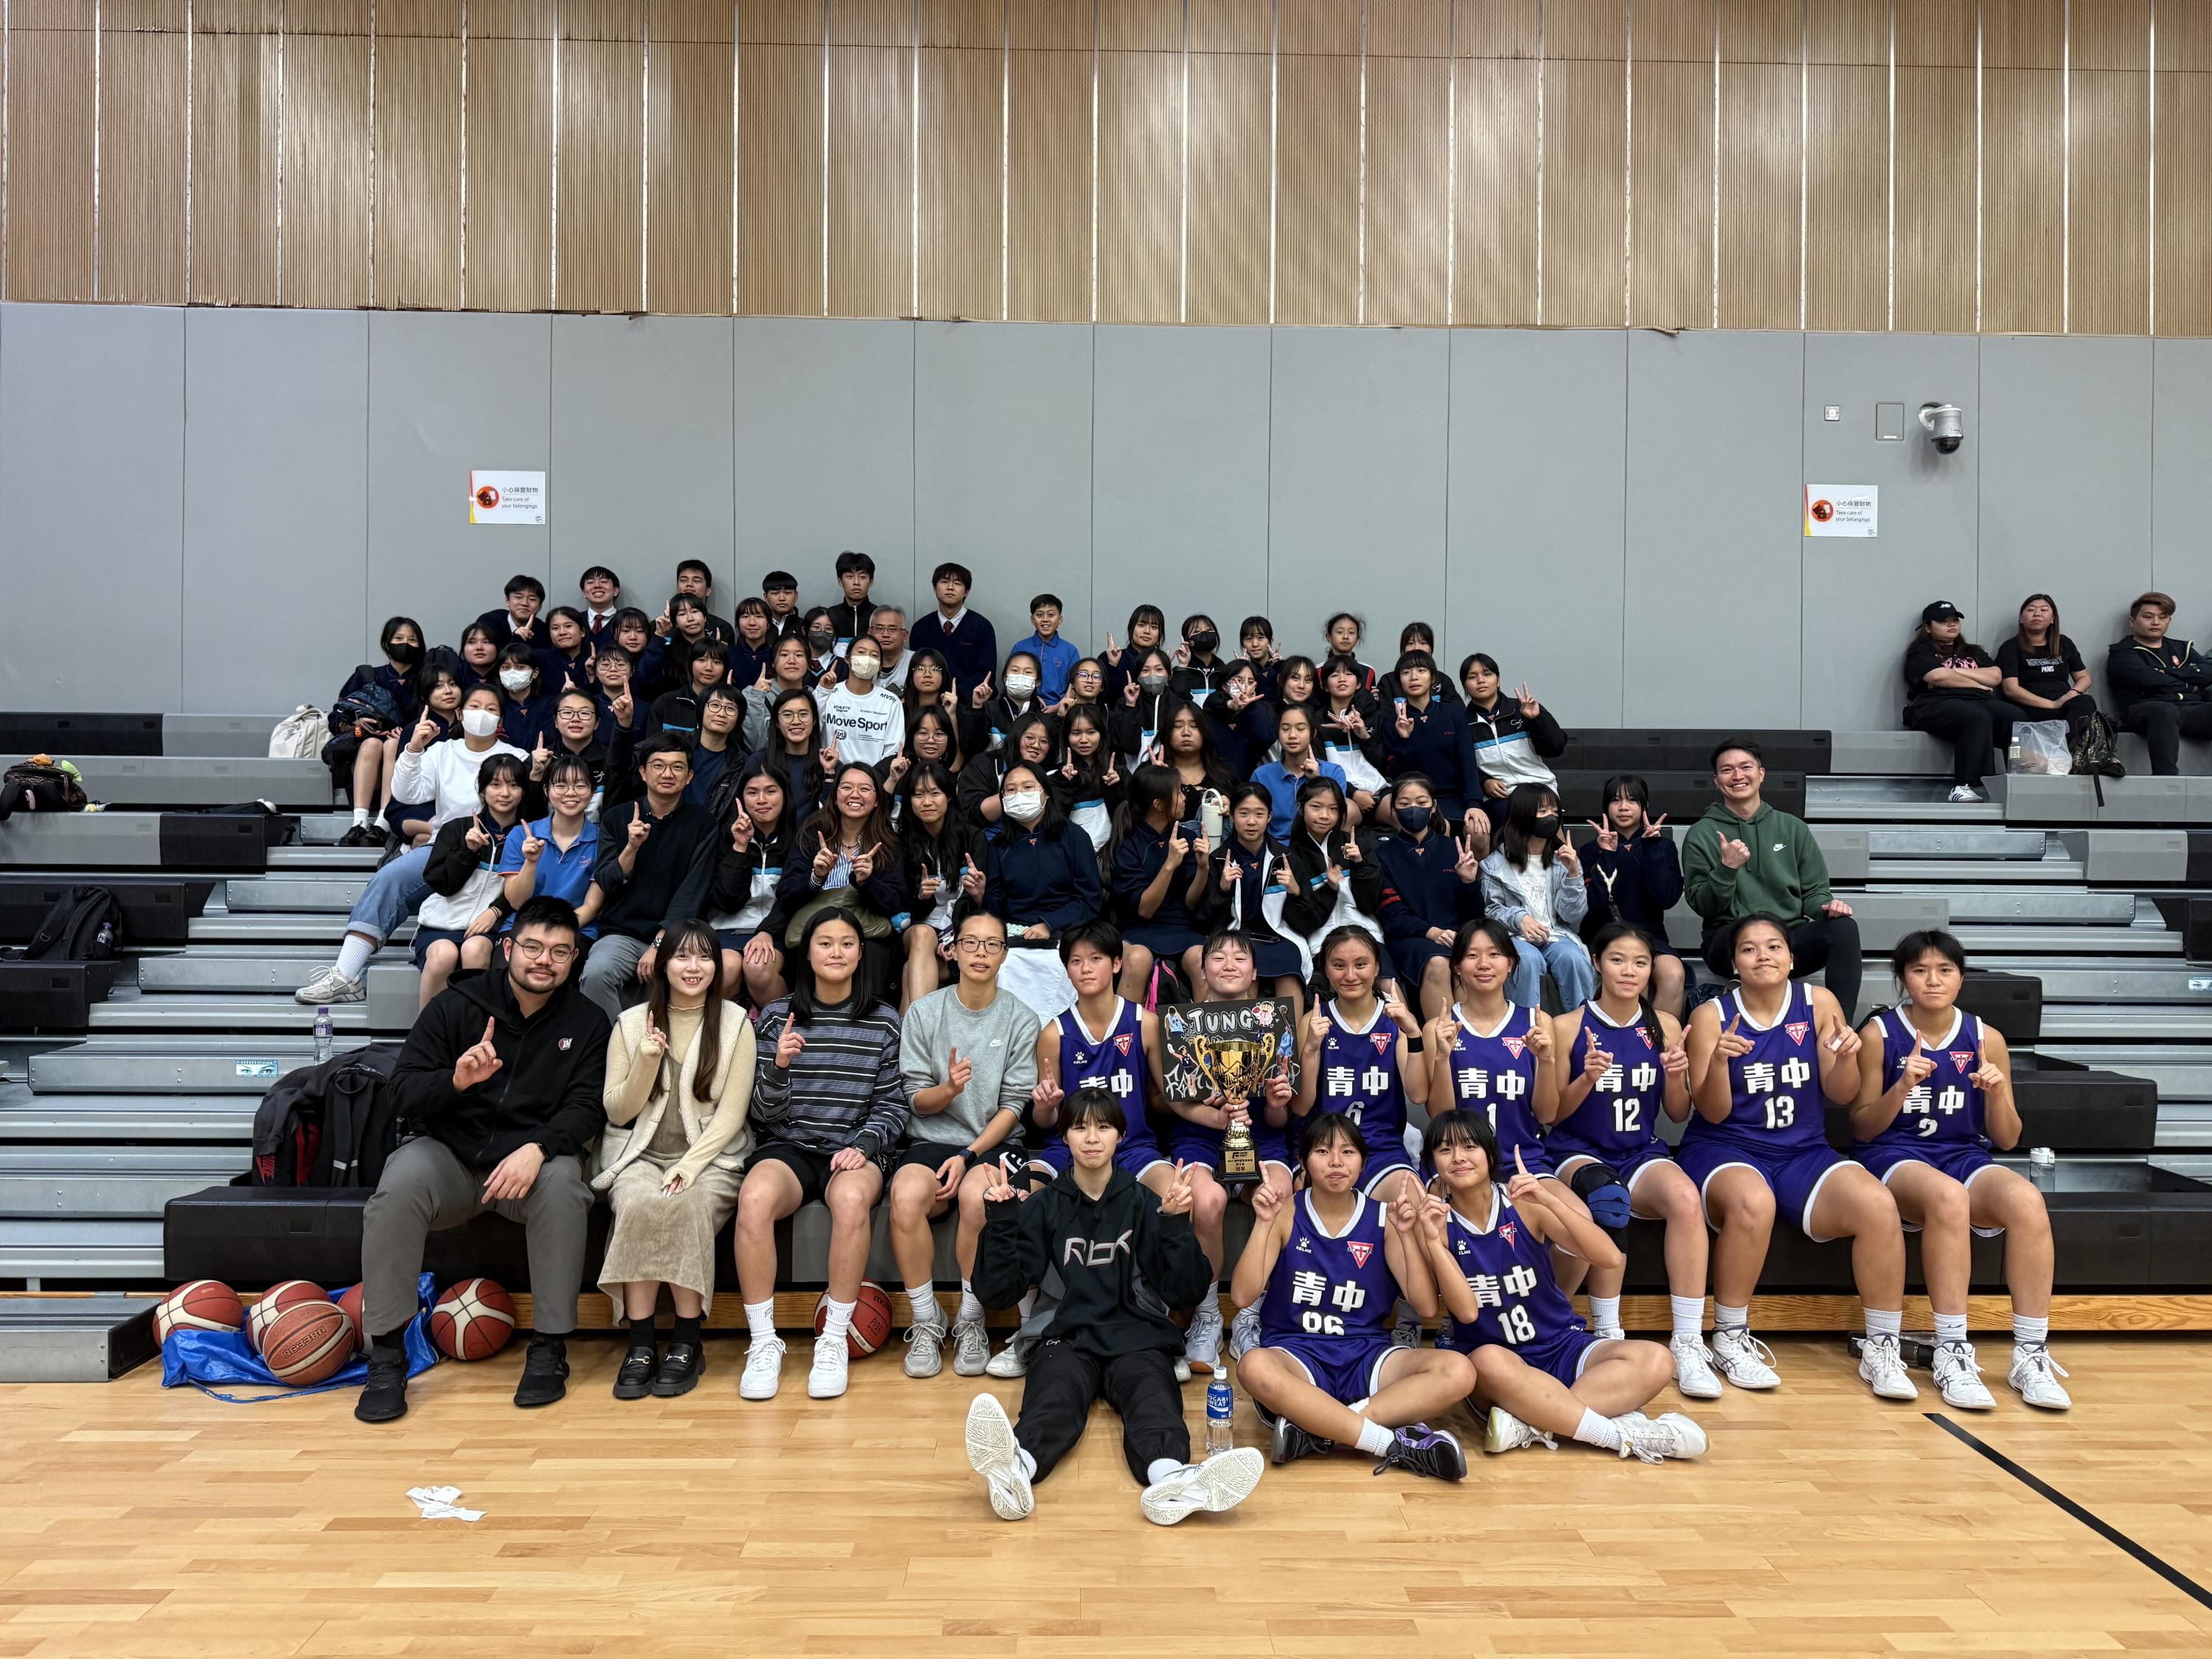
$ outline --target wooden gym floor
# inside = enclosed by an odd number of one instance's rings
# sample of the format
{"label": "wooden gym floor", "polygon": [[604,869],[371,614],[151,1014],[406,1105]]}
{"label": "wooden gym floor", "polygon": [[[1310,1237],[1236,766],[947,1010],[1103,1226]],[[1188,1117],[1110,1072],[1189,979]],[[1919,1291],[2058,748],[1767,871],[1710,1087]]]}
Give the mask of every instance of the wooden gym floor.
{"label": "wooden gym floor", "polygon": [[[1832,1337],[1777,1341],[1784,1389],[1700,1406],[1713,1449],[1703,1463],[1645,1467],[1577,1448],[1480,1458],[1462,1486],[1370,1472],[1368,1460],[1342,1455],[1271,1471],[1242,1510],[1162,1530],[1144,1522],[1103,1407],[1078,1454],[1039,1487],[1036,1516],[1011,1526],[994,1518],[963,1455],[962,1415],[978,1385],[1016,1405],[1018,1383],[903,1378],[897,1345],[855,1366],[843,1401],[805,1398],[805,1346],[794,1343],[778,1401],[745,1406],[735,1395],[741,1344],[717,1340],[701,1388],[680,1401],[613,1402],[614,1342],[576,1340],[569,1399],[528,1415],[508,1404],[520,1349],[479,1366],[443,1365],[415,1382],[410,1417],[380,1430],[352,1422],[350,1391],[246,1407],[161,1389],[151,1365],[114,1384],[0,1388],[0,1656],[484,1655],[974,1654],[1517,1655],[2212,1652],[2212,1608],[1937,1424],[1932,1389],[1913,1407],[1872,1401]],[[1999,1408],[1959,1420],[1984,1443],[2197,1586],[2212,1585],[2212,1338],[2062,1337],[2076,1407],[2067,1417],[2033,1415],[2001,1382],[2007,1344],[1993,1331],[1981,1345]],[[420,1520],[408,1487],[454,1484],[481,1522]],[[1203,1385],[1184,1391],[1196,1437]],[[1240,1441],[1260,1440],[1240,1395]]]}

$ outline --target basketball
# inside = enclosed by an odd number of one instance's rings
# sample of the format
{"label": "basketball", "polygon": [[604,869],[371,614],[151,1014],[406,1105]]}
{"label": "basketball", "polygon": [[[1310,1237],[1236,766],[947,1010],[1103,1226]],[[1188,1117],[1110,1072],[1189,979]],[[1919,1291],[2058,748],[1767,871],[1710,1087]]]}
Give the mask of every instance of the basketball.
{"label": "basketball", "polygon": [[507,1292],[495,1282],[481,1277],[461,1280],[443,1291],[431,1310],[430,1334],[434,1345],[448,1358],[466,1361],[481,1361],[498,1352],[511,1338],[516,1325],[515,1308]]}
{"label": "basketball", "polygon": [[[882,1288],[872,1281],[864,1281],[858,1293],[848,1338],[848,1357],[857,1359],[872,1353],[888,1340],[892,1328],[892,1310],[889,1298]],[[823,1332],[827,1318],[829,1297],[826,1291],[818,1297],[813,1323],[817,1336]]]}
{"label": "basketball", "polygon": [[356,1285],[343,1291],[336,1300],[336,1304],[349,1317],[355,1328],[356,1352],[366,1352],[369,1344],[369,1333],[366,1330],[364,1306],[364,1285]]}
{"label": "basketball", "polygon": [[352,1323],[337,1304],[326,1299],[297,1300],[281,1309],[264,1327],[261,1345],[263,1360],[279,1381],[294,1385],[308,1385],[326,1381],[343,1368],[352,1358],[355,1339]]}
{"label": "basketball", "polygon": [[283,1310],[304,1302],[328,1302],[327,1294],[319,1286],[307,1280],[296,1279],[280,1282],[261,1296],[247,1312],[245,1327],[251,1346],[266,1359],[265,1340],[269,1327]]}
{"label": "basketball", "polygon": [[184,1285],[161,1300],[154,1309],[154,1326],[157,1341],[165,1343],[173,1332],[187,1329],[234,1332],[241,1328],[246,1316],[241,1299],[228,1285],[212,1279],[198,1279]]}

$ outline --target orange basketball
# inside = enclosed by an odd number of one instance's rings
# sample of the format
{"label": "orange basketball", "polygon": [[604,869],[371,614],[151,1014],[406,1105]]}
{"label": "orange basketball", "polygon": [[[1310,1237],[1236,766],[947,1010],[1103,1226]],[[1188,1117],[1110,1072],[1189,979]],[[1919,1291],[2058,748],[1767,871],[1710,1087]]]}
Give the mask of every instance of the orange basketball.
{"label": "orange basketball", "polygon": [[295,1279],[281,1282],[263,1294],[247,1311],[245,1328],[252,1346],[266,1359],[266,1336],[269,1327],[281,1312],[290,1306],[307,1302],[329,1302],[325,1291],[309,1281]]}
{"label": "orange basketball", "polygon": [[[848,1336],[848,1357],[858,1359],[873,1352],[889,1339],[892,1327],[892,1310],[889,1298],[882,1288],[872,1281],[864,1281],[859,1291]],[[827,1322],[829,1297],[825,1291],[817,1299],[813,1327],[817,1336],[821,1334]]]}
{"label": "orange basketball", "polygon": [[335,1303],[349,1317],[356,1329],[356,1352],[366,1352],[369,1344],[369,1334],[366,1329],[364,1306],[364,1285],[356,1285],[340,1294]]}
{"label": "orange basketball", "polygon": [[234,1332],[242,1328],[246,1312],[237,1293],[222,1282],[202,1279],[184,1285],[158,1303],[154,1311],[154,1327],[158,1342],[165,1342],[173,1331],[190,1329]]}
{"label": "orange basketball", "polygon": [[264,1327],[261,1349],[263,1359],[279,1381],[297,1386],[324,1382],[344,1367],[353,1355],[354,1333],[352,1323],[337,1304],[326,1299],[297,1301],[282,1309]]}
{"label": "orange basketball", "polygon": [[443,1292],[431,1311],[430,1329],[431,1339],[442,1353],[458,1360],[476,1361],[488,1358],[501,1350],[512,1337],[518,1318],[509,1294],[495,1282],[481,1277],[459,1281]]}

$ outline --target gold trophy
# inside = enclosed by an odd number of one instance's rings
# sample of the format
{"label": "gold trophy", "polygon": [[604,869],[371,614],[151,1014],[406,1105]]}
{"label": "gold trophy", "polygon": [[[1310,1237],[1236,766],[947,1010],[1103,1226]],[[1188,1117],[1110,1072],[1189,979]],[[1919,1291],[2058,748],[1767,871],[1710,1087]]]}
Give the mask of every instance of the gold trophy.
{"label": "gold trophy", "polygon": [[[1251,1097],[1262,1088],[1266,1069],[1274,1050],[1272,1043],[1249,1038],[1221,1038],[1205,1043],[1200,1063],[1206,1079],[1230,1106],[1249,1109]],[[1256,1150],[1248,1122],[1232,1118],[1224,1133],[1219,1176],[1225,1187],[1242,1187],[1257,1183],[1260,1175]]]}

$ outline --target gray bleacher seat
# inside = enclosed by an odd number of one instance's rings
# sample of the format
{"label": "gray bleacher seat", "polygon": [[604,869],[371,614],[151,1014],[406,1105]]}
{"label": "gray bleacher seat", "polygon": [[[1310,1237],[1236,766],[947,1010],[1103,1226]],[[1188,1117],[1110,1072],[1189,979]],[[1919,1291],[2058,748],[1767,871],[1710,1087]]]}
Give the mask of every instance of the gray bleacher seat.
{"label": "gray bleacher seat", "polygon": [[[1888,731],[1838,732],[1834,734],[1832,772],[1842,775],[1949,776],[1953,765],[1949,745],[1923,732],[1899,729]],[[2150,775],[2148,751],[2140,735],[2119,732],[2116,755],[2132,777]],[[2186,739],[2182,744],[2179,769],[2184,776],[2212,777],[2212,744]]]}
{"label": "gray bleacher seat", "polygon": [[282,714],[164,714],[161,727],[161,754],[169,757],[222,757],[259,758],[267,757],[270,734],[282,719],[289,717],[289,710]]}
{"label": "gray bleacher seat", "polygon": [[149,812],[16,814],[0,826],[0,865],[24,867],[154,868],[161,865],[161,814]]}
{"label": "gray bleacher seat", "polygon": [[[89,756],[75,760],[90,799],[110,806],[207,806],[264,799],[280,809],[329,810],[334,797],[329,770],[319,760],[193,757]],[[14,757],[0,763],[14,764]]]}

